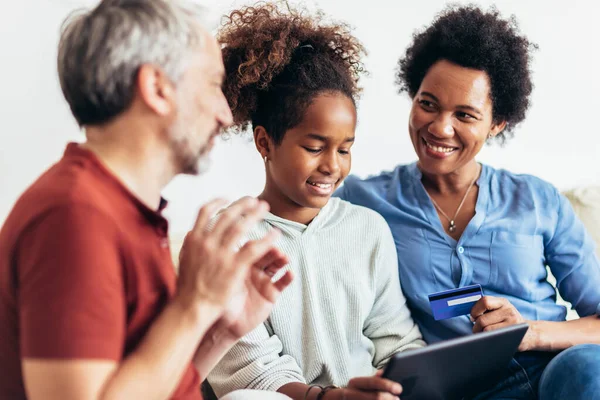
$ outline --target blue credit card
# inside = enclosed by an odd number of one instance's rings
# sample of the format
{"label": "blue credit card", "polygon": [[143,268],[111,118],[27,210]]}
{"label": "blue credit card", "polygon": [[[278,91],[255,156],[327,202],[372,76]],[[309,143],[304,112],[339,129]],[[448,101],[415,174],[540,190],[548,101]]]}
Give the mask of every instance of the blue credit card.
{"label": "blue credit card", "polygon": [[434,318],[437,321],[455,317],[458,316],[469,314],[474,304],[483,297],[481,285],[477,284],[435,293],[429,295],[430,304]]}

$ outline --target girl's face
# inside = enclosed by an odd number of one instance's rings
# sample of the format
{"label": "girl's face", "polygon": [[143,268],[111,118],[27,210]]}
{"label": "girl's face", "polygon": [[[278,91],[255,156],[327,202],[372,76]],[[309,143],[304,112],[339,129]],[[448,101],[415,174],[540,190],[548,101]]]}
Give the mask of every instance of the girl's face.
{"label": "girl's face", "polygon": [[354,140],[357,116],[353,101],[341,93],[325,93],[317,96],[307,108],[304,118],[300,124],[286,132],[280,144],[275,146],[262,127],[255,129],[255,139],[257,147],[262,156],[267,158],[266,166],[267,178],[265,192],[273,203],[272,197],[276,197],[278,203],[299,211],[313,208],[316,214],[326,203],[348,174],[351,166],[351,150]]}
{"label": "girl's face", "polygon": [[459,172],[466,165],[470,163],[479,152],[489,135],[495,136],[505,127],[504,123],[497,124],[493,121],[492,114],[491,87],[487,72],[463,67],[445,60],[441,60],[431,66],[424,78],[418,91],[413,100],[409,121],[409,131],[412,142],[419,159],[420,166],[423,171],[435,175],[443,175]]}

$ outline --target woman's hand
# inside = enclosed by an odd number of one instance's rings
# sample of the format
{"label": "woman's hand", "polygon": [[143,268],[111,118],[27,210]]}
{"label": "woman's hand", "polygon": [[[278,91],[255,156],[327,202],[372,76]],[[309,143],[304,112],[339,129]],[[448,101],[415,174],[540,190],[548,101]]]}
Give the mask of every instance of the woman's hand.
{"label": "woman's hand", "polygon": [[381,377],[383,370],[379,370],[374,376],[353,378],[348,382],[348,387],[332,390],[328,392],[323,396],[323,400],[398,400],[402,390],[402,386],[398,383]]}
{"label": "woman's hand", "polygon": [[[523,318],[519,312],[507,299],[490,296],[484,296],[473,306],[470,316],[472,321],[474,321],[473,331],[474,333],[491,331],[513,325],[528,322]],[[537,340],[536,335],[533,329],[529,329],[523,339],[519,347],[519,351],[534,350],[537,346]]]}

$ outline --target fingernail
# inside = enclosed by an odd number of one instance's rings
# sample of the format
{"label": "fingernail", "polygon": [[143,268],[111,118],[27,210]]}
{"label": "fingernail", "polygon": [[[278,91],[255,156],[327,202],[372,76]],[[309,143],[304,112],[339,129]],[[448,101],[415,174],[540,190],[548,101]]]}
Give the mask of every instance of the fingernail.
{"label": "fingernail", "polygon": [[401,393],[402,389],[402,386],[400,384],[397,384],[393,385],[393,392],[398,394]]}
{"label": "fingernail", "polygon": [[469,314],[469,318],[471,322],[475,322],[474,318],[470,315]]}

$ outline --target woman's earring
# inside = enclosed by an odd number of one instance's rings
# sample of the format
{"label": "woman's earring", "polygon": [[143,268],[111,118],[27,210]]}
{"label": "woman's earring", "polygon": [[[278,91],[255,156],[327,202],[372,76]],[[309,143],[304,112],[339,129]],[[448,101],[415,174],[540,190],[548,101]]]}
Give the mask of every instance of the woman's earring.
{"label": "woman's earring", "polygon": [[267,156],[263,156],[265,157],[263,158],[265,163],[266,164],[268,160]]}
{"label": "woman's earring", "polygon": [[489,134],[488,132],[487,139],[488,140],[492,139],[493,136],[491,132]]}

